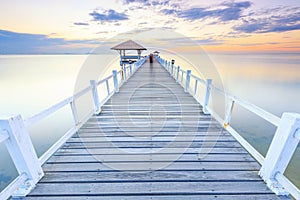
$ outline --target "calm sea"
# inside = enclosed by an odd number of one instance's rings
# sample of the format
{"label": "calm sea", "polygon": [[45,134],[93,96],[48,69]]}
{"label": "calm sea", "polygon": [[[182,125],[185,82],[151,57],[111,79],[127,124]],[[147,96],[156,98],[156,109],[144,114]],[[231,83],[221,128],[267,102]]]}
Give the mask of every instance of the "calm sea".
{"label": "calm sea", "polygon": [[[17,114],[21,114],[24,119],[33,115],[67,97],[71,96],[74,92],[74,88],[78,75],[88,56],[86,55],[0,55],[0,118]],[[219,74],[221,80],[224,88],[237,96],[257,105],[266,110],[280,117],[283,112],[295,112],[300,113],[300,54],[294,54],[213,54],[209,56]],[[275,127],[258,117],[236,105],[233,115],[231,125],[237,129],[243,136],[263,154],[265,155],[275,131]],[[58,138],[72,126],[73,122],[69,109],[66,108],[29,127],[29,132],[35,148],[39,156],[43,154]],[[17,173],[4,145],[0,143],[0,190],[16,177]],[[296,184],[300,187],[300,150],[299,146],[286,172],[287,176]],[[105,73],[110,74],[112,67],[119,68],[115,57],[112,57],[113,63]],[[201,61],[198,62],[193,65],[202,65]],[[99,69],[102,67],[100,59],[99,64]]]}

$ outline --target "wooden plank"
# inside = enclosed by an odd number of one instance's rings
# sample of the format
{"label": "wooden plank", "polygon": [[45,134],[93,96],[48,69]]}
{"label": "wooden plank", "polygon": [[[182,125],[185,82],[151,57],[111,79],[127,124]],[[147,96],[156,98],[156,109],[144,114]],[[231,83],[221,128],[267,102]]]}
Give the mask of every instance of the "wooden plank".
{"label": "wooden plank", "polygon": [[231,170],[233,171],[164,171],[142,172],[133,173],[129,172],[123,172],[121,175],[118,171],[102,172],[66,172],[62,173],[56,172],[48,172],[47,175],[39,182],[46,183],[53,183],[92,182],[115,182],[122,181],[127,182],[131,181],[135,182],[139,181],[143,182],[150,181],[148,182],[159,181],[185,181],[189,182],[193,181],[197,182],[198,181],[207,181],[207,182],[216,180],[223,181],[228,181],[232,180],[239,181],[261,181],[261,178],[257,174],[252,171],[237,171]]}
{"label": "wooden plank", "polygon": [[[244,149],[240,147],[241,148],[201,148],[202,151],[209,154],[230,154],[243,153],[247,153]],[[62,148],[57,151],[57,154],[61,155],[62,154],[68,155],[69,154],[90,154],[90,150],[86,148]],[[188,148],[183,151],[182,149],[178,148],[169,148],[167,153],[171,153],[178,154],[178,153],[182,154],[182,152],[186,153],[187,154],[197,154],[197,156],[200,152],[200,148]],[[104,154],[108,155],[115,154],[119,154],[120,150],[119,149],[109,148],[98,148],[96,149],[92,149],[93,153],[96,154]],[[139,153],[143,154],[146,152],[155,152],[153,148],[139,148],[135,149],[130,149],[132,151],[129,151],[129,149],[125,149],[127,153],[133,153],[137,154]],[[160,152],[156,152],[157,154]]]}
{"label": "wooden plank", "polygon": [[147,141],[151,142],[152,141],[169,141],[169,142],[175,139],[178,141],[199,141],[212,140],[212,139],[220,141],[235,141],[233,138],[228,135],[224,135],[212,137],[202,136],[196,136],[190,135],[192,136],[185,135],[181,135],[167,136],[159,137],[150,135],[146,135],[139,137],[134,136],[136,135],[130,136],[125,136],[107,137],[104,135],[101,137],[85,137],[84,138],[82,134],[81,135],[77,137],[73,137],[68,140],[68,142],[97,142],[118,141]]}
{"label": "wooden plank", "polygon": [[[170,162],[155,162],[151,163],[147,162],[139,162],[141,163],[135,162],[137,163],[117,163],[119,168],[122,168],[125,172],[125,170],[130,171],[137,171],[141,170],[144,171],[146,165],[148,171],[153,171],[153,169],[161,169],[162,166],[166,166],[162,169],[167,170],[181,170],[185,171],[192,170],[203,170],[207,171],[212,170],[254,170],[258,171],[261,167],[255,162],[175,162],[170,164]],[[95,171],[114,170],[107,166],[100,163],[69,163],[45,164],[43,168],[45,172],[50,171],[55,171],[76,172]]]}
{"label": "wooden plank", "polygon": [[[103,109],[121,108],[126,108],[133,109],[138,108],[145,109],[144,107],[136,105],[124,104],[126,105],[120,104],[109,104],[107,103],[102,106]],[[165,104],[164,107],[167,108],[173,108],[175,106],[179,108],[181,107],[190,108],[201,108],[203,107],[199,104],[179,104],[181,105],[175,104]],[[149,104],[146,104],[144,105],[149,107]]]}
{"label": "wooden plank", "polygon": [[[200,124],[196,121],[192,120],[185,120],[185,121],[178,119],[163,119],[165,118],[157,119],[152,119],[147,117],[139,118],[132,118],[130,117],[124,118],[113,117],[108,119],[109,118],[99,120],[98,124],[96,120],[93,124],[88,123],[82,128],[100,128],[102,127],[98,125],[110,125],[110,127],[120,127],[121,125],[125,127],[136,128],[140,128],[141,131],[141,127],[145,128],[149,128],[153,127],[158,126],[162,128],[183,128],[181,129],[190,128],[205,128],[214,127],[220,129],[218,130],[222,130],[221,126],[213,121],[212,122],[208,119],[205,121],[204,119]],[[143,123],[147,122],[148,126],[143,125],[139,127],[139,124],[145,124]]]}
{"label": "wooden plank", "polygon": [[228,162],[233,161],[237,162],[238,161],[244,162],[247,161],[254,161],[250,155],[244,154],[213,154],[203,155],[203,158],[199,158],[197,154],[188,154],[184,155],[178,154],[161,154],[151,153],[137,154],[133,153],[129,154],[125,152],[122,154],[107,155],[103,154],[95,154],[91,151],[89,155],[79,155],[75,157],[73,156],[52,156],[47,162],[48,164],[53,163],[66,162],[70,163],[75,162],[92,162],[96,161],[107,162],[117,162],[117,161],[121,162],[140,161],[147,162],[168,161],[181,162],[179,161],[200,162],[207,162],[224,161]]}
{"label": "wooden plank", "polygon": [[141,142],[112,142],[102,143],[104,142],[82,143],[71,143],[67,142],[62,148],[176,148],[199,148],[199,149],[203,147],[230,147],[228,148],[240,147],[239,143],[235,141],[219,142],[220,141],[211,140],[213,141],[195,142],[176,142],[178,141],[170,142],[151,142],[153,143]]}
{"label": "wooden plank", "polygon": [[77,134],[72,136],[69,141],[72,141],[73,139],[80,138],[101,138],[105,137],[110,138],[117,138],[122,137],[127,138],[131,137],[138,138],[145,138],[145,137],[154,139],[154,140],[158,138],[166,138],[173,139],[176,137],[179,141],[181,137],[182,138],[187,138],[185,139],[194,138],[196,141],[197,139],[202,140],[206,139],[210,140],[213,139],[217,140],[218,138],[227,139],[225,138],[229,139],[233,138],[230,135],[226,134],[217,134],[219,133],[213,134],[203,134],[196,132],[180,132],[176,133],[172,132],[159,132],[155,134],[153,134],[153,130],[151,133],[150,131],[146,132],[131,132],[129,133],[133,133],[132,135],[127,132],[119,131],[114,133],[110,132],[105,132],[104,134],[101,132],[81,132]]}
{"label": "wooden plank", "polygon": [[122,196],[118,195],[107,196],[101,195],[90,195],[70,196],[74,194],[72,194],[64,196],[55,195],[47,196],[42,195],[30,196],[25,199],[32,200],[66,200],[66,198],[72,200],[79,200],[83,199],[94,200],[99,200],[100,197],[101,199],[102,200],[121,200],[119,199],[126,200],[181,200],[185,199],[190,200],[200,200],[198,199],[213,200],[219,199],[226,200],[241,200],[239,199],[248,200],[263,200],[290,199],[285,197],[280,197],[274,196],[274,194],[263,193],[259,193],[251,194],[247,193],[249,194],[214,194],[210,195],[204,194],[199,195],[195,194],[194,195],[190,194],[186,194],[182,195],[183,194],[173,195],[166,195],[162,194],[160,195],[148,195],[150,194],[144,195],[135,196],[125,195]]}
{"label": "wooden plank", "polygon": [[261,193],[265,193],[269,194],[271,193],[266,186],[262,181],[258,182],[237,182],[233,181],[223,182],[218,181],[214,182],[170,182],[159,182],[151,183],[147,182],[127,183],[92,183],[94,184],[86,183],[71,183],[67,184],[63,183],[59,184],[59,183],[52,184],[46,183],[40,183],[30,195],[39,194],[43,194],[47,195],[56,194],[98,194],[96,195],[105,194],[124,194],[128,195],[143,194],[187,194],[219,194],[221,193],[226,194],[230,194]]}
{"label": "wooden plank", "polygon": [[141,133],[141,135],[146,135],[150,133],[150,132],[154,132],[158,133],[155,135],[163,134],[161,135],[170,134],[180,134],[184,135],[184,134],[188,135],[197,132],[197,134],[206,134],[208,135],[217,133],[222,134],[228,134],[228,132],[221,129],[217,127],[196,127],[188,126],[190,127],[185,127],[180,129],[176,127],[156,127],[158,128],[153,127],[147,128],[144,127],[143,131],[141,131],[141,128],[135,127],[131,127],[124,129],[120,127],[104,127],[90,128],[92,127],[81,128],[78,132],[80,133],[78,134],[85,133],[99,133],[103,132],[107,135],[111,132],[118,134],[119,133],[131,133],[129,132]]}

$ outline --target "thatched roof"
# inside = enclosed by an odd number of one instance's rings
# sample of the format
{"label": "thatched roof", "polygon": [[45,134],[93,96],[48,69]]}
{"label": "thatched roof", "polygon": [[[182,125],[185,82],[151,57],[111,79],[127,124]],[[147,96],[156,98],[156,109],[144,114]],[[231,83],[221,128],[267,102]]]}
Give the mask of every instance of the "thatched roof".
{"label": "thatched roof", "polygon": [[111,48],[111,49],[116,50],[147,50],[146,48],[135,42],[131,40],[127,40],[129,41],[126,41]]}

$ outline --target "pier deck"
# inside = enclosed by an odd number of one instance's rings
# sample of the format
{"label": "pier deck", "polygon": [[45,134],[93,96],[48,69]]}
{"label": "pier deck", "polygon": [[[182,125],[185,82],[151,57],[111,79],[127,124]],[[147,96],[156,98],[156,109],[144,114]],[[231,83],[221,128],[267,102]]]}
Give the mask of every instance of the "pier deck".
{"label": "pier deck", "polygon": [[43,166],[45,175],[26,199],[100,199],[152,199],[281,199],[270,191],[258,175],[260,166],[222,126],[209,115],[203,114],[202,108],[190,94],[184,92],[183,88],[178,84],[160,64],[156,62],[152,63],[146,62],[120,89],[102,108],[100,115],[95,115],[88,120],[73,137],[71,137]]}

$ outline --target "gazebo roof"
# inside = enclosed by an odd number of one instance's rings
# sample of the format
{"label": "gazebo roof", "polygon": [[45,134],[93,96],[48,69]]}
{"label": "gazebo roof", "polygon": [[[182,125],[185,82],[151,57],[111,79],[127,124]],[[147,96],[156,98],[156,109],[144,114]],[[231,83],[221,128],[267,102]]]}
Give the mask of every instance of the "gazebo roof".
{"label": "gazebo roof", "polygon": [[147,50],[146,48],[135,42],[131,40],[127,40],[129,41],[126,41],[115,46],[110,49],[114,50]]}

